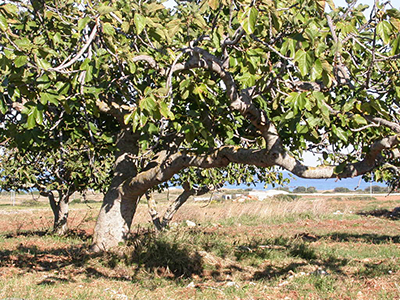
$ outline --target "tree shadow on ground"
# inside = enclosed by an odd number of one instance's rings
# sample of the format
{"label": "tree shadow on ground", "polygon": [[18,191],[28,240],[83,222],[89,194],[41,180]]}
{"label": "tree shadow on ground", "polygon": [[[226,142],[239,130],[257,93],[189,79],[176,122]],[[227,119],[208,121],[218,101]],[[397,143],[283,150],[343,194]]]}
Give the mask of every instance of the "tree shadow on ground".
{"label": "tree shadow on ground", "polygon": [[347,233],[343,233],[335,232],[337,233],[332,233],[324,235],[319,236],[318,238],[327,239],[329,239],[336,242],[359,242],[371,244],[383,244],[400,243],[400,236],[395,236],[375,234],[359,234]]}
{"label": "tree shadow on ground", "polygon": [[393,220],[400,220],[400,207],[397,207],[392,210],[384,209],[378,209],[370,211],[365,212],[361,212],[357,213],[358,215],[365,216],[370,216],[388,219]]}
{"label": "tree shadow on ground", "polygon": [[[327,255],[318,253],[317,249],[310,244],[314,242],[325,241],[330,241],[342,243],[356,242],[360,242],[368,244],[385,244],[400,243],[400,236],[394,236],[373,234],[332,233],[324,235],[312,235],[307,232],[302,234],[297,234],[292,238],[287,238],[285,244],[280,243],[279,248],[273,246],[277,245],[270,245],[270,249],[281,252],[283,257],[301,258],[301,262],[291,262],[290,264],[281,266],[278,261],[276,264],[274,261],[265,266],[263,271],[256,271],[251,279],[254,280],[273,279],[298,272],[305,267],[313,266],[317,270],[310,274],[318,275],[335,274],[346,275],[343,268],[351,262],[357,265],[357,270],[354,275],[371,278],[384,275],[400,269],[395,262],[389,261],[383,264],[381,259],[375,262],[370,259],[364,260],[350,259],[332,254]],[[250,255],[255,255],[263,258],[264,254],[254,250]],[[253,248],[258,246],[256,244]]]}
{"label": "tree shadow on ground", "polygon": [[[131,281],[142,271],[169,279],[177,279],[190,277],[194,275],[201,275],[203,271],[203,261],[199,253],[191,250],[189,245],[182,246],[179,242],[171,243],[161,240],[153,239],[146,241],[146,245],[141,244],[134,247],[124,246],[109,252],[95,253],[90,251],[90,244],[91,236],[80,232],[71,232],[65,236],[56,238],[79,238],[80,244],[41,249],[38,245],[28,245],[21,243],[13,250],[0,250],[0,267],[11,267],[19,269],[21,274],[37,272],[48,272],[57,271],[64,274],[69,273],[74,275],[83,274],[90,278],[103,278],[116,280]],[[41,237],[51,235],[45,231],[30,231],[4,235],[3,237],[7,239],[23,237]],[[60,275],[48,277],[38,284],[42,285],[64,282],[64,277]],[[115,271],[116,266],[122,266],[121,270]]]}
{"label": "tree shadow on ground", "polygon": [[[229,251],[230,255],[236,256],[236,260],[218,256],[210,252],[194,250],[192,245],[173,238],[161,238],[155,235],[141,236],[131,241],[131,245],[120,247],[112,252],[94,253],[89,251],[89,242],[81,242],[90,240],[91,236],[79,233],[80,244],[74,245],[62,245],[51,248],[40,247],[21,243],[12,250],[0,250],[0,268],[10,267],[19,269],[19,274],[43,272],[52,274],[37,284],[42,285],[53,285],[59,283],[66,282],[66,278],[70,278],[77,275],[82,275],[88,278],[101,278],[124,281],[133,281],[154,276],[175,281],[196,276],[201,278],[222,281],[235,273],[250,280],[268,280],[287,276],[292,273],[301,272],[304,268],[322,270],[332,274],[343,274],[343,267],[349,263],[349,259],[333,254],[322,254],[315,246],[314,242],[325,241],[331,241],[344,243],[351,242],[364,242],[370,244],[379,244],[400,243],[400,236],[392,236],[373,234],[330,233],[318,236],[307,233],[296,234],[292,237],[285,238],[281,237],[262,241],[252,241],[251,244],[233,245]],[[400,268],[389,264],[379,264],[369,261],[361,261],[356,261],[360,270],[356,275],[368,277],[379,276]],[[260,267],[249,267],[250,260],[261,262]],[[34,232],[19,234],[11,237],[26,236],[33,236]],[[289,264],[282,264],[280,258],[289,259]],[[37,236],[42,237],[44,232],[37,232]],[[199,245],[195,246],[199,250]]]}

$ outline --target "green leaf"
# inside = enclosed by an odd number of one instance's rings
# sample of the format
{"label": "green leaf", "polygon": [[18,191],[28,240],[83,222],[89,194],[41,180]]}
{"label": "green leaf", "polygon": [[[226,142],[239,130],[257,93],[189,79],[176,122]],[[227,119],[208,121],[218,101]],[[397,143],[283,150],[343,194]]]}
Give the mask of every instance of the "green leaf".
{"label": "green leaf", "polygon": [[365,125],[367,124],[367,120],[366,122],[365,118],[358,114],[356,114],[351,118],[359,125]]}
{"label": "green leaf", "polygon": [[32,48],[32,44],[31,41],[26,38],[21,38],[23,39],[18,39],[13,42],[21,49],[24,50],[28,50]]}
{"label": "green leaf", "polygon": [[247,34],[251,34],[254,32],[256,23],[257,23],[258,11],[253,5],[252,7],[245,8],[245,10],[239,17],[239,21],[243,28]]}
{"label": "green leaf", "polygon": [[101,15],[107,14],[116,10],[116,8],[105,5],[102,5],[97,8],[98,13]]}
{"label": "green leaf", "polygon": [[386,12],[386,14],[394,18],[399,19],[400,19],[400,12],[399,10],[395,8],[390,8],[392,9],[387,9]]}
{"label": "green leaf", "polygon": [[138,34],[140,34],[144,29],[146,25],[146,18],[138,13],[135,13],[134,17],[134,21],[136,28],[137,35]]}
{"label": "green leaf", "polygon": [[14,64],[16,68],[18,68],[24,66],[27,62],[28,57],[26,56],[19,56],[14,60]]}
{"label": "green leaf", "polygon": [[307,103],[306,97],[306,93],[301,93],[293,92],[289,94],[289,95],[285,100],[285,104],[290,104],[292,107],[295,115],[299,110],[303,110],[305,107]]}
{"label": "green leaf", "polygon": [[159,105],[160,109],[160,113],[166,118],[168,118],[172,120],[174,120],[174,115],[168,107],[168,104],[165,102],[160,102]]}
{"label": "green leaf", "polygon": [[341,163],[335,167],[334,172],[335,174],[339,174],[343,172],[345,168],[346,164],[344,161],[343,163]]}
{"label": "green leaf", "polygon": [[153,98],[151,97],[146,97],[139,102],[139,106],[141,110],[145,110],[151,113],[152,112],[156,109],[157,105],[157,104]]}
{"label": "green leaf", "polygon": [[103,28],[103,32],[109,35],[113,35],[115,34],[115,30],[113,26],[111,25],[113,24],[107,23],[103,23],[102,30]]}
{"label": "green leaf", "polygon": [[51,68],[52,67],[50,63],[44,59],[40,58],[36,58],[36,62],[38,66],[42,69],[47,70]]}
{"label": "green leaf", "polygon": [[216,10],[219,6],[220,3],[219,2],[221,1],[217,0],[208,0],[208,5],[209,5],[211,9]]}
{"label": "green leaf", "polygon": [[307,52],[302,49],[299,49],[296,53],[294,58],[298,65],[300,72],[302,76],[306,76],[309,72],[311,68],[313,65],[313,59],[310,53]]}
{"label": "green leaf", "polygon": [[347,132],[342,129],[342,128],[334,126],[333,124],[332,126],[332,131],[338,138],[346,143],[347,143],[348,140],[348,136]]}
{"label": "green leaf", "polygon": [[58,99],[58,95],[45,92],[41,92],[43,93],[40,93],[40,102],[44,105],[46,105],[48,103],[55,104],[53,105],[58,105],[59,103]]}
{"label": "green leaf", "polygon": [[322,66],[321,62],[318,58],[314,63],[311,70],[311,81],[315,81],[320,78],[321,78],[323,69]]}
{"label": "green leaf", "polygon": [[78,32],[81,32],[86,26],[91,19],[92,18],[86,17],[81,19],[78,22]]}
{"label": "green leaf", "polygon": [[388,21],[383,21],[379,23],[376,28],[377,33],[381,38],[386,45],[390,40],[390,36],[392,32],[392,28],[393,29],[391,25]]}
{"label": "green leaf", "polygon": [[125,21],[124,21],[121,26],[121,29],[124,31],[122,32],[128,33],[130,29],[130,23]]}
{"label": "green leaf", "polygon": [[2,31],[6,31],[8,28],[8,24],[7,20],[4,16],[0,14],[0,28]]}

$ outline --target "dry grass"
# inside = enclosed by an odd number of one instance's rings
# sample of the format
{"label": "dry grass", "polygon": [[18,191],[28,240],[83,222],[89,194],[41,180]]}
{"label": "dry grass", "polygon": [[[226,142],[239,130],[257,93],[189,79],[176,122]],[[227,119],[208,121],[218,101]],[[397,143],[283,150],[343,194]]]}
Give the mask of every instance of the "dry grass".
{"label": "dry grass", "polygon": [[[294,201],[271,200],[262,202],[236,203],[211,203],[206,207],[201,203],[189,203],[180,210],[175,218],[176,226],[165,234],[156,234],[150,229],[146,205],[140,204],[134,223],[141,225],[133,229],[133,238],[126,246],[122,246],[112,252],[96,255],[88,251],[95,218],[100,204],[90,204],[93,209],[81,204],[71,206],[71,235],[61,238],[50,235],[45,231],[52,225],[51,212],[46,206],[32,207],[0,208],[0,299],[11,297],[30,299],[304,299],[400,299],[400,226],[399,219],[380,212],[391,211],[399,204],[399,199],[357,199],[335,198],[331,196],[322,198],[304,198]],[[186,227],[183,221],[189,219],[200,225],[193,228]],[[159,196],[160,211],[166,207],[165,199]]]}

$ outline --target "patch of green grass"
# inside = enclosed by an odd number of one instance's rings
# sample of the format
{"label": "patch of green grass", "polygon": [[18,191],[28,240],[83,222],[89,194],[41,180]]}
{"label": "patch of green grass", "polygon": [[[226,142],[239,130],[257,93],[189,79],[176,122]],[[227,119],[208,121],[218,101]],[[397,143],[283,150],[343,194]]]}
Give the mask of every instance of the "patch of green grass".
{"label": "patch of green grass", "polygon": [[298,291],[300,295],[303,295],[308,298],[310,291],[314,291],[315,294],[318,295],[318,299],[332,299],[332,296],[337,288],[337,277],[329,274],[325,275],[311,274],[307,276],[300,276],[296,277],[288,284],[287,289]]}

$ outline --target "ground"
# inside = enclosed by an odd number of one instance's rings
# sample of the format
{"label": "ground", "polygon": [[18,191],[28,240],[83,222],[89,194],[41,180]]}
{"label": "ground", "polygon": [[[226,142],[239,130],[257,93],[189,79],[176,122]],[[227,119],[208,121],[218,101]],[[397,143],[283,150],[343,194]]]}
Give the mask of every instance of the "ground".
{"label": "ground", "polygon": [[[131,241],[111,252],[93,255],[89,250],[94,223],[100,206],[100,202],[72,203],[69,223],[71,230],[68,236],[58,237],[48,233],[52,223],[51,211],[42,198],[39,203],[17,198],[14,208],[6,197],[0,203],[0,298],[47,299],[400,299],[400,216],[395,208],[400,206],[400,196],[345,196],[326,195],[322,196],[306,196],[296,199],[279,198],[241,203],[234,202],[188,203],[178,212],[168,232],[158,234],[153,231],[145,204],[141,204],[135,218]],[[161,212],[166,206],[166,195],[156,196]],[[185,220],[196,222],[196,226],[188,227]],[[88,200],[97,200],[102,197],[96,196]]]}

